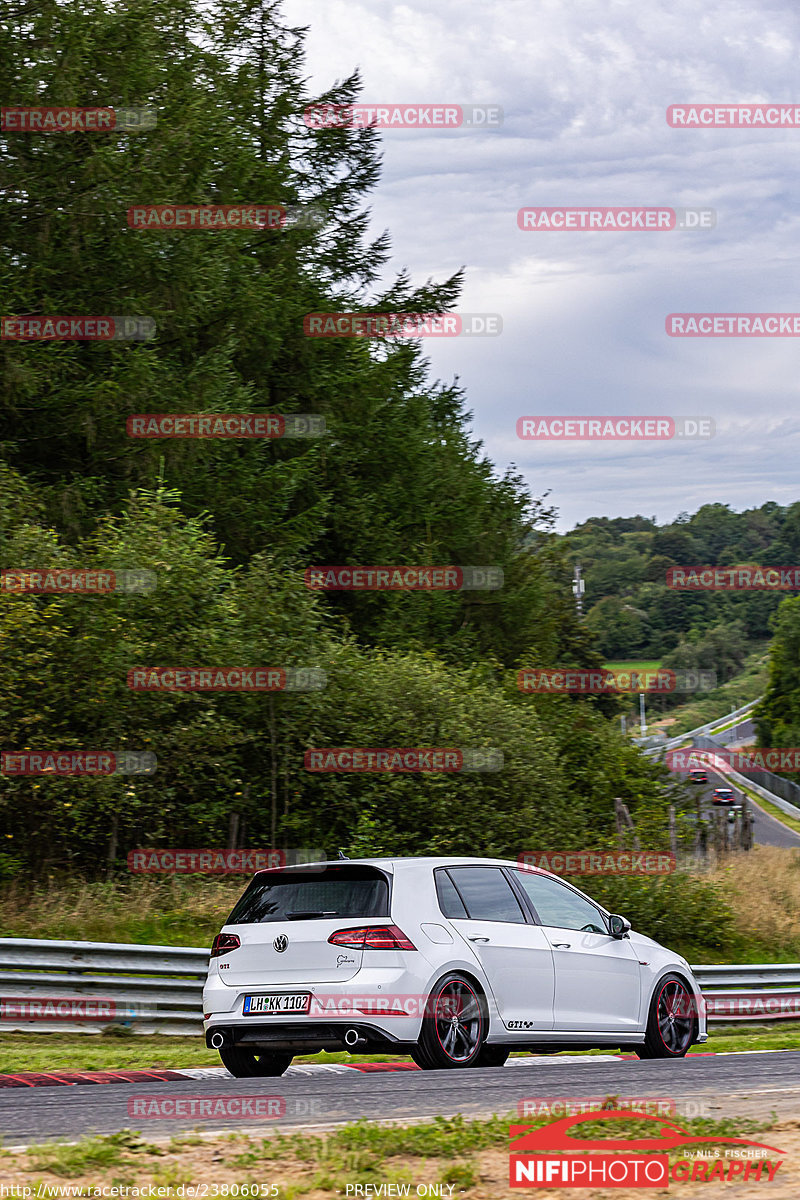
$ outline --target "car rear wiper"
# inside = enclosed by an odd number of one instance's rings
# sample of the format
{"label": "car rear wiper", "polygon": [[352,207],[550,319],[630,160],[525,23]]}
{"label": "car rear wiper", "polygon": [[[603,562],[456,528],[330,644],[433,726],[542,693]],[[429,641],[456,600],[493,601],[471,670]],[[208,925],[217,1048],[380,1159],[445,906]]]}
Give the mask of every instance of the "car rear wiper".
{"label": "car rear wiper", "polygon": [[287,919],[293,920],[296,919],[303,919],[318,918],[332,916],[339,916],[338,912],[334,911],[310,911],[292,911],[287,913]]}

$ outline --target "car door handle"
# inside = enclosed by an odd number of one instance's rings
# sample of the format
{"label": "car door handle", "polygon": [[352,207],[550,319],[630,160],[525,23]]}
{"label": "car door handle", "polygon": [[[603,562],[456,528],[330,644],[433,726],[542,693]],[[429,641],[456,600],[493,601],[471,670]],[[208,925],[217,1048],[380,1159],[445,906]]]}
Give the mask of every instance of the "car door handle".
{"label": "car door handle", "polygon": [[562,948],[564,949],[571,948],[571,943],[554,943],[554,948]]}
{"label": "car door handle", "polygon": [[491,940],[487,937],[470,936],[469,939],[474,942],[488,943]]}

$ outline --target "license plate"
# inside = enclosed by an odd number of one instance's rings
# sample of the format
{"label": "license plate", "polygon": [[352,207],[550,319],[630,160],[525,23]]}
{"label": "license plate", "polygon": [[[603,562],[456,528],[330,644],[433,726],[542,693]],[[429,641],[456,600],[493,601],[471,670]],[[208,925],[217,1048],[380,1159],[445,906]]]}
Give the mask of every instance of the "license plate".
{"label": "license plate", "polygon": [[294,1013],[307,1013],[310,1005],[310,993],[300,993],[288,994],[277,994],[247,995],[244,998],[243,1015],[257,1014],[262,1015]]}

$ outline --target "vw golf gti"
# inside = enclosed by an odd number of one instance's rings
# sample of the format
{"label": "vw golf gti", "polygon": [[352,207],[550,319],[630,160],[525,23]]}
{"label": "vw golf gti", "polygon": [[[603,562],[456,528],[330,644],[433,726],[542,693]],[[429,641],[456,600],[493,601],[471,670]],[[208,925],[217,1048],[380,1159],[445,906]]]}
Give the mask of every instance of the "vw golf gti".
{"label": "vw golf gti", "polygon": [[621,915],[611,914],[567,882],[543,870],[493,858],[418,858],[355,859],[257,872],[214,941],[204,996],[205,1037],[234,1076],[281,1075],[295,1056],[324,1050],[409,1055],[423,1070],[502,1066],[512,1051],[552,1052],[580,1048],[626,1048],[642,1058],[681,1058],[693,1043],[707,1041],[705,1011],[696,981],[686,960],[633,929]]}

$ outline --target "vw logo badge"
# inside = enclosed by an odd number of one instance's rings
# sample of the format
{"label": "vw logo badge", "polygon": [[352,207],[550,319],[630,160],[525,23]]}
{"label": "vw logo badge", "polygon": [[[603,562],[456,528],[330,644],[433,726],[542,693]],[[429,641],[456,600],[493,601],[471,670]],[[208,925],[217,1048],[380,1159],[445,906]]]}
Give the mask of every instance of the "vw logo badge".
{"label": "vw logo badge", "polygon": [[280,935],[274,939],[273,945],[276,952],[281,953],[287,949],[288,945],[288,938],[284,935]]}

